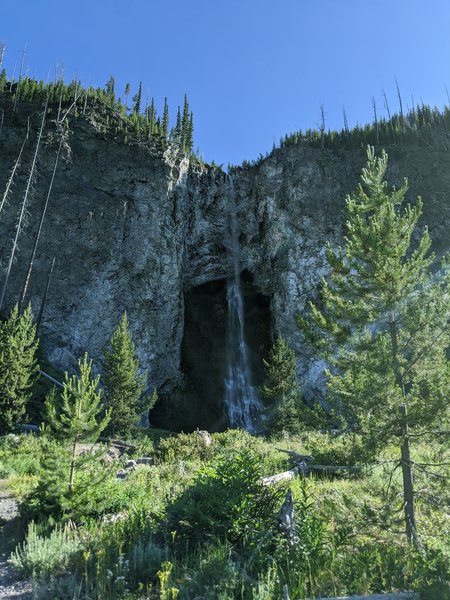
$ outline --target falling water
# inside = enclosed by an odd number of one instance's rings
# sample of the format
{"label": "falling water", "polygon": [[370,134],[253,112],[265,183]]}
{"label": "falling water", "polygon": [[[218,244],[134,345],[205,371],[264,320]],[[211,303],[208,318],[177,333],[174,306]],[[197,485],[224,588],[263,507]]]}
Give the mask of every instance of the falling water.
{"label": "falling water", "polygon": [[248,351],[244,336],[244,308],[240,277],[240,263],[236,208],[234,191],[232,179],[228,176],[229,222],[228,241],[233,270],[233,275],[228,279],[227,292],[227,305],[228,305],[226,342],[227,346],[227,374],[225,380],[225,401],[231,427],[240,427],[250,431],[255,430],[255,421],[262,407],[261,402],[254,387],[251,382],[251,374],[249,366]]}

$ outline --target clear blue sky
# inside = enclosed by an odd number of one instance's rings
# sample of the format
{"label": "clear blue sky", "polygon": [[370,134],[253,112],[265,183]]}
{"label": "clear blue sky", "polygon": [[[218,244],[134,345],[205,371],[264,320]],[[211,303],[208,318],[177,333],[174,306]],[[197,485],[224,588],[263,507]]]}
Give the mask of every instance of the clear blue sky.
{"label": "clear blue sky", "polygon": [[450,87],[450,0],[119,0],[0,0],[0,39],[7,43],[6,67],[11,76],[15,63],[17,73],[24,45],[29,73],[39,78],[53,77],[55,64],[64,64],[67,78],[72,78],[76,71],[85,83],[103,85],[111,74],[115,76],[119,92],[130,81],[133,94],[142,79],[144,95],[154,96],[160,108],[167,95],[172,116],[186,91],[195,116],[195,142],[206,160],[234,164],[266,152],[286,133],[319,125],[320,105],[324,104],[327,128],[342,128],[342,106],[346,109],[350,125],[372,120],[371,96],[375,97],[379,111],[383,110],[382,86],[386,90],[392,109],[397,107],[395,83],[397,77],[405,105],[420,101],[440,106],[447,102],[446,86]]}

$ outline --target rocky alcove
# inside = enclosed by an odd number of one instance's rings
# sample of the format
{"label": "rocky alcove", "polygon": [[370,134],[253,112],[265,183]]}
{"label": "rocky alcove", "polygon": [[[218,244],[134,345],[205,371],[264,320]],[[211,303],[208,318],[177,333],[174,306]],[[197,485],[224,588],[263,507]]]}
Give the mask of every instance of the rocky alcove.
{"label": "rocky alcove", "polygon": [[[227,279],[218,279],[195,287],[186,292],[184,297],[185,305],[184,330],[181,352],[181,366],[185,381],[185,389],[181,392],[176,392],[168,403],[173,407],[168,413],[157,415],[161,424],[170,419],[170,426],[190,430],[197,428],[218,431],[226,429],[229,423],[224,403],[224,384],[227,368],[227,351],[226,342],[228,309],[227,304]],[[253,384],[258,387],[262,384],[264,377],[263,358],[267,355],[271,342],[270,335],[271,327],[270,298],[262,294],[254,284],[252,274],[244,270],[241,274],[241,286],[244,303],[245,323],[245,335]]]}

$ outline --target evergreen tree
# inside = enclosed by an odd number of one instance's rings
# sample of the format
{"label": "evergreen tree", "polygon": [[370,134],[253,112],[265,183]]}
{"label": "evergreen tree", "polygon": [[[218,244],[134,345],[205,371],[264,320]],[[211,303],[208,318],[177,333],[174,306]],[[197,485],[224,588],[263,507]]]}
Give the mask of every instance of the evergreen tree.
{"label": "evergreen tree", "polygon": [[30,304],[21,315],[16,304],[12,310],[7,320],[0,323],[0,433],[4,433],[12,430],[15,424],[23,418],[26,413],[27,404],[31,396],[31,391],[38,369],[36,355],[38,343]]}
{"label": "evergreen tree", "polygon": [[150,133],[152,136],[155,132],[156,114],[156,113],[154,97],[152,97],[151,104],[147,107],[146,116]]}
{"label": "evergreen tree", "polygon": [[406,179],[400,189],[390,190],[384,178],[387,166],[387,156],[384,150],[379,158],[375,157],[373,148],[368,147],[368,164],[363,170],[360,185],[354,195],[347,198],[347,233],[344,246],[336,250],[328,247],[327,259],[332,272],[328,281],[322,283],[320,308],[311,303],[309,316],[298,321],[307,339],[321,349],[332,367],[328,374],[328,391],[338,410],[353,429],[361,432],[365,441],[375,450],[394,442],[398,446],[403,479],[405,528],[408,540],[416,541],[412,463],[410,455],[410,441],[431,428],[438,428],[448,421],[450,378],[448,358],[450,313],[449,291],[450,271],[447,259],[442,262],[441,269],[433,275],[430,270],[435,257],[429,253],[430,241],[427,229],[412,248],[411,240],[422,210],[420,197],[414,207],[408,204],[401,209],[407,189]]}
{"label": "evergreen tree", "polygon": [[77,445],[83,441],[95,441],[108,423],[110,416],[108,412],[102,417],[103,408],[101,404],[101,390],[97,390],[100,376],[93,379],[91,375],[92,362],[85,353],[83,359],[78,360],[79,376],[74,375],[69,377],[66,371],[61,397],[54,393],[50,394],[47,398],[46,405],[47,421],[50,427],[57,436],[71,443],[72,449],[68,482],[68,490],[72,492],[74,485],[75,470],[77,458]]}
{"label": "evergreen tree", "polygon": [[189,137],[189,106],[187,96],[185,93],[184,98],[183,112],[181,120],[181,145],[183,152],[188,153]]}
{"label": "evergreen tree", "polygon": [[169,130],[169,111],[167,97],[165,97],[164,101],[164,105],[162,121],[162,136],[166,139],[168,138]]}
{"label": "evergreen tree", "polygon": [[145,401],[142,397],[146,382],[146,375],[138,373],[139,365],[133,341],[130,332],[126,313],[125,312],[118,326],[111,338],[107,347],[104,352],[103,370],[104,400],[105,405],[111,413],[111,419],[109,424],[108,431],[111,435],[127,435],[140,416],[145,407]]}
{"label": "evergreen tree", "polygon": [[269,354],[268,360],[263,360],[266,371],[265,383],[261,390],[263,397],[271,403],[271,414],[269,418],[268,429],[272,432],[282,432],[297,433],[302,427],[302,412],[301,407],[303,403],[296,373],[296,363],[295,354],[282,337],[279,335]]}
{"label": "evergreen tree", "polygon": [[128,108],[128,97],[130,93],[130,85],[128,82],[125,87],[124,93],[125,97],[125,107]]}
{"label": "evergreen tree", "polygon": [[111,76],[107,82],[105,88],[105,90],[106,94],[111,101],[112,102],[114,102],[115,98],[115,80],[113,76]]}
{"label": "evergreen tree", "polygon": [[191,111],[189,119],[188,132],[186,146],[186,150],[188,154],[191,154],[193,149],[193,132],[194,128],[193,119],[193,114]]}
{"label": "evergreen tree", "polygon": [[175,143],[180,144],[181,142],[182,129],[181,112],[180,106],[178,106],[177,109],[176,125],[173,131],[173,136],[172,136]]}
{"label": "evergreen tree", "polygon": [[133,97],[133,103],[134,101],[133,108],[133,113],[138,114],[139,114],[141,110],[142,92],[142,82],[140,82],[139,85],[138,92]]}

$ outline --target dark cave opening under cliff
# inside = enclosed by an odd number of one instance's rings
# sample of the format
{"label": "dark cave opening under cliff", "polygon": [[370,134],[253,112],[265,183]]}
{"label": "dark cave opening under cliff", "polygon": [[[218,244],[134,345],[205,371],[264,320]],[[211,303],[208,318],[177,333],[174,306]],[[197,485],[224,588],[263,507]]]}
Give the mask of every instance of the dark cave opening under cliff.
{"label": "dark cave opening under cliff", "polygon": [[[184,407],[183,424],[183,430],[199,428],[211,431],[219,431],[227,428],[228,423],[224,402],[227,365],[226,335],[227,327],[227,279],[222,279],[205,283],[192,289],[185,293],[185,314],[184,333],[181,351],[181,363],[186,382],[185,389],[182,394]],[[254,284],[250,271],[242,271],[241,276],[241,286],[244,304],[245,337],[253,385],[259,387],[264,381],[264,368],[262,360],[268,353],[271,343],[271,327],[270,298],[262,293]]]}

